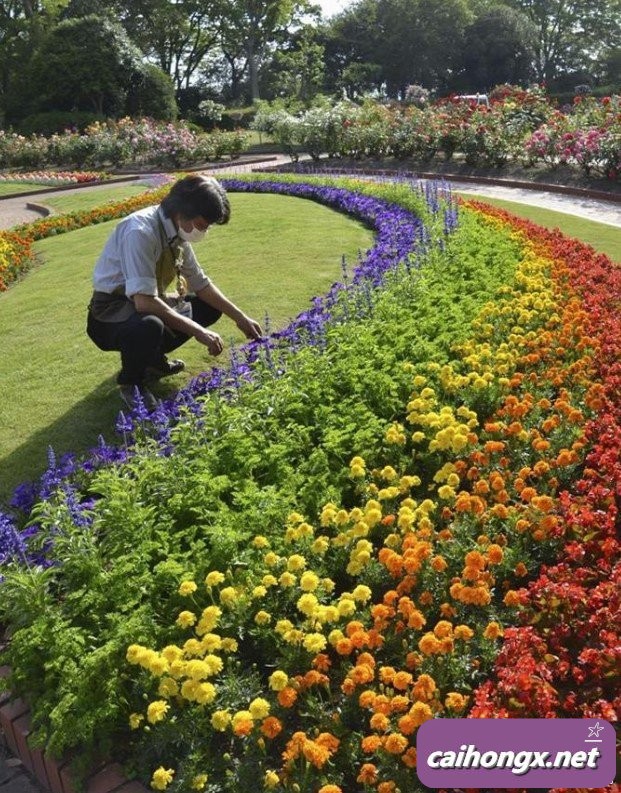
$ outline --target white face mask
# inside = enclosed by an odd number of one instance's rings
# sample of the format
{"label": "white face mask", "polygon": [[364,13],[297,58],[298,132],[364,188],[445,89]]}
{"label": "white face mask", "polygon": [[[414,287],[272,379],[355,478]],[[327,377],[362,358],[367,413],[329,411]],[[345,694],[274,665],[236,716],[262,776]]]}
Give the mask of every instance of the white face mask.
{"label": "white face mask", "polygon": [[208,230],[200,230],[193,226],[190,232],[185,231],[180,225],[178,229],[178,234],[181,239],[188,242],[200,242],[205,236]]}

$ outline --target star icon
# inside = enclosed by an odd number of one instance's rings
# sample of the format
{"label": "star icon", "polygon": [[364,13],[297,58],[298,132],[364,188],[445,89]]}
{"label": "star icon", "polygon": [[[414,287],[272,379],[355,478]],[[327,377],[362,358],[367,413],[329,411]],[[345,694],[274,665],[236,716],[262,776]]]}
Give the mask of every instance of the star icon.
{"label": "star icon", "polygon": [[599,733],[604,730],[604,727],[599,724],[599,722],[596,722],[595,726],[591,727],[589,727],[589,738],[593,737],[597,738],[599,737]]}

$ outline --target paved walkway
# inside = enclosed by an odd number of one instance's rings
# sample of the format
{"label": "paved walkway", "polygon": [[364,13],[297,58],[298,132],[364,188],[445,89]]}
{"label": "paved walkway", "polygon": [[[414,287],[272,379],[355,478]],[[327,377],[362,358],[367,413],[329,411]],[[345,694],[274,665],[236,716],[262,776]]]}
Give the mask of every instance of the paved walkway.
{"label": "paved walkway", "polygon": [[[448,181],[452,188],[461,193],[495,197],[544,208],[576,216],[621,228],[621,204],[610,201],[563,194],[537,189],[518,188],[468,182],[452,182]],[[0,229],[9,229],[18,224],[33,221],[42,216],[41,212],[26,206],[30,202],[45,206],[46,197],[74,193],[79,191],[109,189],[110,183],[105,184],[41,194],[40,196],[16,197],[0,201]],[[214,175],[244,173],[257,168],[257,164],[247,164],[239,163],[226,168],[211,169],[205,168],[204,173]],[[282,155],[270,160],[265,166],[278,165],[291,162],[288,157]]]}

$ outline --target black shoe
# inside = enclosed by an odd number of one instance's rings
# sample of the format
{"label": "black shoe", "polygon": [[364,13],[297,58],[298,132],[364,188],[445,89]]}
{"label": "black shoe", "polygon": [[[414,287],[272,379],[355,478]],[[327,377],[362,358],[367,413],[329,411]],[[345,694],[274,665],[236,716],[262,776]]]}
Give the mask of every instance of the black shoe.
{"label": "black shoe", "polygon": [[144,386],[140,386],[128,384],[124,385],[119,385],[119,391],[121,398],[130,410],[136,409],[139,405],[140,400],[146,409],[151,412],[157,408],[158,401],[152,393]]}
{"label": "black shoe", "polygon": [[165,357],[158,366],[151,366],[146,368],[145,373],[145,379],[152,380],[158,380],[162,378],[176,374],[184,370],[185,364],[183,360],[178,359],[168,360]]}

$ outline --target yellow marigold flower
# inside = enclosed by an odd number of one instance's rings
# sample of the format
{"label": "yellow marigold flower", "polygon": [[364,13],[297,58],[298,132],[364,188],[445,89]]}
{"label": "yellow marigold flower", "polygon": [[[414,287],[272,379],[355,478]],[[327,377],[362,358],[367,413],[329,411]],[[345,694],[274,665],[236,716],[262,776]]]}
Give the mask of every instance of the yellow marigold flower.
{"label": "yellow marigold flower", "polygon": [[231,721],[231,716],[228,710],[215,710],[211,717],[211,724],[214,729],[221,732],[225,731]]}
{"label": "yellow marigold flower", "polygon": [[192,612],[185,610],[180,612],[176,620],[176,624],[185,629],[192,626],[196,623],[197,619],[196,615]]}
{"label": "yellow marigold flower", "polygon": [[311,617],[318,607],[318,599],[311,593],[306,593],[299,598],[296,604],[299,611],[300,611],[307,616]]}
{"label": "yellow marigold flower", "polygon": [[157,700],[150,703],[147,709],[147,719],[150,724],[154,724],[160,722],[165,718],[166,714],[170,707],[168,703],[163,700]]}
{"label": "yellow marigold flower", "polygon": [[204,582],[206,586],[210,588],[216,586],[220,584],[225,581],[225,576],[222,572],[218,571],[212,571],[207,574]]}
{"label": "yellow marigold flower", "polygon": [[449,500],[455,498],[455,491],[452,487],[446,484],[439,487],[437,492],[439,497],[444,500]]}
{"label": "yellow marigold flower", "polygon": [[217,674],[221,671],[223,667],[223,663],[222,659],[218,656],[213,654],[209,654],[205,656],[204,661],[209,671],[210,676],[213,676]]}
{"label": "yellow marigold flower", "polygon": [[265,548],[271,546],[267,538],[261,535],[256,535],[252,541],[252,545],[256,548]]}
{"label": "yellow marigold flower", "polygon": [[294,586],[296,584],[297,580],[296,576],[292,573],[287,571],[283,572],[279,579],[279,583],[282,587],[287,588]]}
{"label": "yellow marigold flower", "polygon": [[126,659],[129,663],[134,664],[138,664],[140,655],[146,648],[140,645],[136,644],[131,644],[128,648],[126,652]]}
{"label": "yellow marigold flower", "polygon": [[321,580],[321,584],[326,593],[331,593],[335,588],[335,583],[332,579],[328,578],[324,578]]}
{"label": "yellow marigold flower", "polygon": [[194,581],[190,580],[186,580],[181,583],[179,587],[178,592],[181,596],[188,596],[194,593],[198,589],[197,585]]}
{"label": "yellow marigold flower", "polygon": [[212,703],[216,696],[217,691],[215,686],[208,682],[202,682],[196,688],[194,696],[195,701],[203,705]]}
{"label": "yellow marigold flower", "polygon": [[267,574],[263,576],[261,583],[264,587],[268,588],[277,585],[278,581],[274,575]]}
{"label": "yellow marigold flower", "polygon": [[266,553],[263,559],[264,563],[269,567],[276,566],[280,560],[280,558],[275,552],[269,551],[271,552]]}
{"label": "yellow marigold flower", "polygon": [[287,563],[287,569],[291,572],[298,572],[305,569],[306,565],[306,559],[301,555],[297,554],[293,554],[288,558]]}
{"label": "yellow marigold flower", "polygon": [[230,606],[235,604],[238,598],[238,595],[234,587],[227,587],[220,590],[219,597],[222,604]]}
{"label": "yellow marigold flower", "polygon": [[362,603],[366,603],[370,599],[372,594],[371,590],[368,586],[362,585],[357,585],[354,589],[352,593],[354,600]]}
{"label": "yellow marigold flower", "polygon": [[268,701],[260,697],[254,699],[249,705],[248,709],[252,715],[254,720],[260,720],[266,718],[270,711],[270,705]]}
{"label": "yellow marigold flower", "polygon": [[217,624],[222,613],[221,609],[216,606],[208,606],[203,611],[201,615],[201,623],[206,629],[205,633],[211,631]]}
{"label": "yellow marigold flower", "polygon": [[172,781],[175,771],[172,769],[166,769],[162,766],[154,771],[151,781],[151,787],[156,790],[165,790]]}
{"label": "yellow marigold flower", "polygon": [[158,655],[151,660],[148,668],[151,673],[156,677],[160,677],[164,674],[169,670],[169,662],[162,655]]}
{"label": "yellow marigold flower", "polygon": [[201,647],[207,652],[211,652],[221,649],[223,640],[219,635],[212,633],[207,633],[201,637]]}
{"label": "yellow marigold flower", "polygon": [[351,616],[355,613],[356,609],[356,605],[353,599],[348,598],[339,600],[337,607],[338,612],[341,617],[347,617]]}
{"label": "yellow marigold flower", "polygon": [[280,691],[284,689],[288,684],[289,679],[287,674],[283,671],[277,670],[271,674],[268,680],[270,688],[274,691]]}
{"label": "yellow marigold flower", "polygon": [[317,537],[311,546],[311,550],[318,555],[322,555],[326,553],[329,548],[329,538],[323,535]]}
{"label": "yellow marigold flower", "polygon": [[349,463],[350,467],[355,466],[359,466],[365,468],[366,464],[363,458],[359,456],[355,456]]}
{"label": "yellow marigold flower", "polygon": [[183,648],[185,655],[189,657],[194,656],[198,656],[202,655],[202,647],[201,642],[194,638],[190,638],[184,643]]}
{"label": "yellow marigold flower", "polygon": [[204,789],[207,783],[208,779],[208,774],[201,774],[195,776],[192,780],[190,786],[193,790],[197,790],[199,791]]}
{"label": "yellow marigold flower", "polygon": [[177,695],[179,692],[179,688],[177,682],[173,678],[167,677],[161,678],[158,688],[158,695],[167,699]]}
{"label": "yellow marigold flower", "polygon": [[141,723],[144,719],[144,715],[137,713],[132,713],[129,717],[129,725],[132,730],[135,730],[139,728]]}
{"label": "yellow marigold flower", "polygon": [[271,615],[265,611],[261,610],[257,612],[254,618],[255,623],[259,625],[266,625],[270,623],[271,619]]}
{"label": "yellow marigold flower", "polygon": [[198,688],[200,684],[199,681],[190,679],[183,682],[180,693],[181,697],[189,701],[193,701],[196,699],[196,695]]}
{"label": "yellow marigold flower", "polygon": [[305,571],[300,578],[300,588],[305,592],[312,592],[318,588],[320,580],[318,576],[314,572],[310,571]]}
{"label": "yellow marigold flower", "polygon": [[223,638],[221,645],[221,650],[226,653],[233,653],[237,652],[238,648],[238,643],[236,639],[230,638]]}
{"label": "yellow marigold flower", "polygon": [[258,599],[263,598],[267,594],[267,590],[265,586],[261,585],[258,585],[253,588],[252,593],[252,599]]}
{"label": "yellow marigold flower", "polygon": [[303,643],[304,648],[309,652],[315,654],[324,650],[327,644],[326,637],[320,633],[310,633],[304,638]]}
{"label": "yellow marigold flower", "polygon": [[265,773],[264,780],[264,787],[267,789],[274,789],[280,785],[280,779],[278,775],[275,771],[269,770]]}

